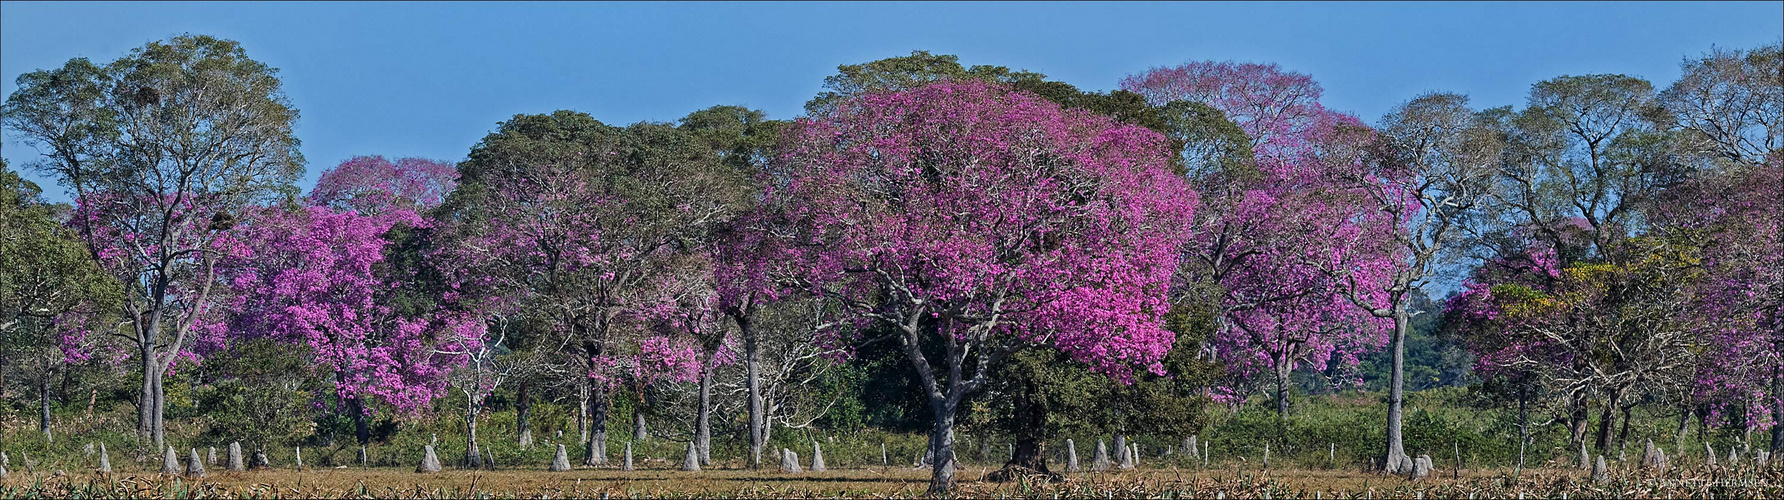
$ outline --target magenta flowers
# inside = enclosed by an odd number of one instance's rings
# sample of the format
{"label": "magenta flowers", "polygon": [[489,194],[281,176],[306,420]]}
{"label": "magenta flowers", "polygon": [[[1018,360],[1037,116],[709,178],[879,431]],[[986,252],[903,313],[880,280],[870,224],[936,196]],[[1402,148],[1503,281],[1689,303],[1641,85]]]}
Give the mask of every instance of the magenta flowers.
{"label": "magenta flowers", "polygon": [[[985,385],[987,369],[1009,353],[1031,345],[1055,347],[1097,370],[1123,379],[1136,368],[1156,370],[1175,337],[1161,326],[1167,289],[1198,198],[1169,168],[1165,139],[1156,133],[1082,112],[1061,110],[1056,104],[990,83],[945,82],[903,92],[868,94],[843,103],[832,113],[796,124],[774,169],[783,182],[769,188],[768,199],[785,202],[798,230],[790,257],[814,292],[842,301],[861,319],[896,329],[936,418],[931,444],[937,458],[931,491],[946,491],[955,466],[951,458],[954,413],[963,397]],[[946,354],[932,361],[918,346],[940,342]],[[968,358],[979,360],[970,374]]]}

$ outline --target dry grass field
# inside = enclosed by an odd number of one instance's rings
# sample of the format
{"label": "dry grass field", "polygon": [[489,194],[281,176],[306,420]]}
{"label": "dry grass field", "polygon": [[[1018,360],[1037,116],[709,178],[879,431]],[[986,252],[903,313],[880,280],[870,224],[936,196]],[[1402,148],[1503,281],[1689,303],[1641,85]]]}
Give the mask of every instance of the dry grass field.
{"label": "dry grass field", "polygon": [[[15,471],[0,487],[0,498],[56,497],[73,498],[433,498],[921,498],[927,486],[928,471],[906,467],[874,468],[796,474],[728,469],[685,472],[663,468],[633,471],[582,469],[558,473],[528,470],[462,471],[421,474],[402,468],[343,468],[258,471],[243,473],[216,472],[197,480],[148,474],[102,474],[53,471]],[[966,498],[1514,498],[1696,498],[1784,498],[1784,473],[1769,471],[1702,468],[1650,475],[1618,474],[1608,484],[1594,485],[1576,470],[1526,470],[1514,481],[1510,471],[1438,471],[1439,475],[1418,481],[1351,470],[1192,470],[1167,468],[1070,475],[1064,482],[980,482],[987,469],[969,467],[961,473],[956,496]]]}

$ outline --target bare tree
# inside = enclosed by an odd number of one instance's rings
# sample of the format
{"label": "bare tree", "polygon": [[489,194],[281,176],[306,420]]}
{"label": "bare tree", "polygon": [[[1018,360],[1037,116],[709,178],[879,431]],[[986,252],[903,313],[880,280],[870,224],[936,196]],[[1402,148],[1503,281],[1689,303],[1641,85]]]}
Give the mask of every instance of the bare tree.
{"label": "bare tree", "polygon": [[1659,95],[1659,100],[1675,126],[1687,132],[1684,142],[1725,161],[1749,165],[1762,164],[1769,154],[1784,147],[1784,68],[1784,50],[1778,42],[1747,51],[1715,49],[1700,59],[1683,61],[1681,78]]}

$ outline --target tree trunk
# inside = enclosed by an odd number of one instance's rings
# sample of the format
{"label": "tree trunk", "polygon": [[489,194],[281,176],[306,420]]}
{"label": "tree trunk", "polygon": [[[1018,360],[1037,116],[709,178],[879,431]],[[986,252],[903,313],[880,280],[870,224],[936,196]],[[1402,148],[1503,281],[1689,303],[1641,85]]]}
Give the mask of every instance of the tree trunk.
{"label": "tree trunk", "polygon": [[1675,447],[1682,446],[1682,442],[1688,432],[1688,426],[1693,412],[1690,408],[1682,409],[1679,425],[1675,433]]}
{"label": "tree trunk", "polygon": [[589,390],[590,386],[586,384],[578,384],[578,400],[576,420],[578,433],[579,437],[578,444],[585,444],[589,441],[588,422],[588,408],[591,395]]}
{"label": "tree trunk", "polygon": [[1519,444],[1517,470],[1521,471],[1525,463],[1526,448],[1529,441],[1529,417],[1528,413],[1529,385],[1527,380],[1519,380],[1518,414]]}
{"label": "tree trunk", "polygon": [[346,398],[346,407],[354,422],[356,443],[362,446],[368,445],[370,440],[369,424],[364,406],[363,400],[356,396]]}
{"label": "tree trunk", "polygon": [[467,445],[464,463],[467,468],[475,469],[482,468],[483,462],[478,445],[477,424],[481,406],[475,402],[475,398],[470,398],[467,402],[465,417],[467,428]]}
{"label": "tree trunk", "polygon": [[530,404],[529,381],[525,378],[520,378],[517,390],[516,410],[517,444],[523,448],[532,446],[532,433],[530,427]]}
{"label": "tree trunk", "polygon": [[[953,483],[957,465],[955,461],[954,444],[954,430],[956,403],[947,398],[936,400],[932,399],[932,407],[935,417],[935,421],[930,438],[930,446],[934,451],[934,457],[931,482],[928,495],[939,497],[947,497]],[[948,392],[953,395],[959,392],[959,387],[954,387]]]}
{"label": "tree trunk", "polygon": [[[954,448],[956,414],[961,403],[967,395],[983,387],[988,372],[1001,356],[981,354],[970,378],[962,378],[968,352],[990,353],[990,348],[972,340],[961,346],[945,326],[930,330],[919,325],[920,315],[915,315],[906,323],[900,324],[903,350],[921,384],[934,416],[929,448],[934,452],[931,484],[926,496],[949,497],[957,466]],[[921,338],[929,335],[939,337],[946,346],[946,375],[938,380],[930,362],[921,349]],[[1013,354],[1018,348],[1013,346],[1006,354]]]}
{"label": "tree trunk", "polygon": [[1611,430],[1615,423],[1615,414],[1617,399],[1617,391],[1612,390],[1608,397],[1602,412],[1596,439],[1596,445],[1600,454],[1609,450],[1610,444]]}
{"label": "tree trunk", "polygon": [[1616,440],[1616,446],[1619,450],[1623,449],[1627,441],[1631,418],[1632,406],[1623,406],[1620,411],[1622,415],[1620,426]]}
{"label": "tree trunk", "polygon": [[1396,296],[1394,300],[1393,314],[1394,326],[1391,343],[1392,355],[1390,391],[1387,431],[1386,456],[1382,469],[1390,474],[1402,472],[1401,463],[1406,456],[1404,449],[1402,431],[1402,410],[1404,398],[1404,378],[1405,348],[1409,327],[1410,316],[1404,298]]}
{"label": "tree trunk", "polygon": [[699,385],[698,405],[695,426],[695,444],[701,466],[711,466],[710,446],[711,442],[711,428],[710,424],[711,402],[712,368],[702,367]]}
{"label": "tree trunk", "polygon": [[[1278,360],[1277,365],[1273,371],[1275,375],[1277,407],[1279,418],[1286,419],[1289,408],[1289,403],[1287,398],[1288,384],[1291,366],[1286,360]],[[1279,428],[1279,434],[1285,432],[1285,429]]]}
{"label": "tree trunk", "polygon": [[607,445],[606,423],[607,417],[607,393],[605,388],[597,386],[591,389],[591,397],[588,403],[589,419],[589,430],[590,438],[586,442],[585,465],[605,465],[607,461],[606,453]]}
{"label": "tree trunk", "polygon": [[767,435],[766,431],[765,404],[761,388],[758,340],[751,319],[744,315],[734,315],[733,318],[737,324],[745,345],[745,359],[749,425],[750,467],[757,468],[762,466],[762,457]]}
{"label": "tree trunk", "polygon": [[141,346],[139,350],[139,360],[141,365],[142,379],[138,396],[138,407],[139,419],[137,431],[139,440],[152,440],[156,450],[162,450],[161,442],[154,438],[154,431],[155,391],[156,386],[154,377],[155,369],[154,352],[152,346]]}
{"label": "tree trunk", "polygon": [[47,370],[43,375],[40,385],[40,423],[39,428],[40,432],[46,436],[50,436],[51,404],[51,378],[55,370]]}
{"label": "tree trunk", "polygon": [[589,362],[589,377],[583,381],[589,392],[589,399],[585,404],[589,413],[589,439],[584,442],[582,465],[587,466],[605,466],[607,462],[607,385],[595,376],[599,369],[595,362],[601,355],[601,343],[597,341],[582,341],[583,358]]}
{"label": "tree trunk", "polygon": [[588,429],[589,438],[586,442],[584,465],[594,466],[606,464],[606,423],[609,397],[603,382],[595,376],[597,369],[596,360],[601,356],[601,345],[597,342],[585,340],[584,345],[589,372],[589,376],[585,380],[589,395],[586,405],[589,416]]}
{"label": "tree trunk", "polygon": [[1015,466],[1026,469],[1032,473],[1038,473],[1053,477],[1059,477],[1051,472],[1047,465],[1046,446],[1045,440],[1023,440],[1016,443],[1013,458],[1005,465],[1006,471]]}
{"label": "tree trunk", "polygon": [[1575,403],[1569,414],[1570,445],[1576,445],[1585,442],[1587,430],[1589,427],[1589,409],[1586,402],[1582,401]]}
{"label": "tree trunk", "polygon": [[764,422],[761,430],[765,446],[772,442],[773,428],[773,416],[778,408],[777,406],[768,406],[764,400]]}
{"label": "tree trunk", "polygon": [[152,397],[153,401],[151,418],[153,437],[153,441],[158,449],[165,448],[165,389],[164,385],[165,369],[158,363],[154,363],[156,367],[153,376]]}

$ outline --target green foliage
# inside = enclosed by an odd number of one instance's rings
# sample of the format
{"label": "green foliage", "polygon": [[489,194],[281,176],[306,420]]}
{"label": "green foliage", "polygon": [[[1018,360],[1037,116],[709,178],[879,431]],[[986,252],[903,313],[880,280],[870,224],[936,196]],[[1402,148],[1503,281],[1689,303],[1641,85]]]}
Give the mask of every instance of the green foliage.
{"label": "green foliage", "polygon": [[[1215,460],[1245,457],[1254,462],[1261,458],[1263,443],[1270,443],[1272,462],[1307,467],[1326,467],[1330,445],[1335,445],[1337,467],[1364,467],[1380,457],[1385,436],[1386,407],[1373,396],[1351,394],[1311,397],[1286,419],[1277,415],[1273,404],[1260,398],[1219,420],[1201,438],[1213,445]],[[1462,446],[1466,459],[1498,465],[1516,462],[1516,423],[1505,421],[1503,412],[1480,411],[1465,401],[1466,391],[1459,388],[1447,388],[1411,393],[1407,404],[1406,449],[1409,454],[1427,453],[1435,457],[1450,458],[1456,445]]]}
{"label": "green foliage", "polygon": [[24,343],[24,339],[12,337],[13,327],[29,322],[40,331],[58,316],[79,308],[90,313],[107,312],[121,294],[117,281],[105,275],[92,259],[78,237],[60,223],[67,207],[45,203],[40,198],[41,190],[33,183],[24,179],[0,160],[0,229],[0,273],[0,331],[8,334],[8,342],[1,345]]}
{"label": "green foliage", "polygon": [[[860,370],[862,380],[848,396],[856,399],[865,409],[865,421],[870,425],[891,431],[927,431],[933,415],[915,377],[911,376],[910,363],[900,348],[891,342],[882,341],[862,344],[857,350],[848,370]],[[971,405],[963,405],[961,420],[971,423]],[[922,348],[938,351],[937,346],[926,344]],[[884,331],[879,331],[879,335],[890,335]]]}
{"label": "green foliage", "polygon": [[[193,385],[168,383],[169,406],[189,406],[206,430],[197,436],[202,442],[223,443],[240,440],[246,449],[283,444],[314,434],[309,406],[312,396],[323,389],[313,367],[305,364],[303,356],[291,356],[292,345],[266,340],[248,340],[235,343],[205,364],[202,370],[217,377],[208,383]],[[187,389],[190,395],[190,403],[184,404]]]}
{"label": "green foliage", "polygon": [[764,112],[737,106],[715,106],[691,113],[679,121],[678,128],[690,133],[700,142],[711,148],[724,164],[730,166],[741,176],[747,179],[763,171],[766,163],[780,139],[781,132],[788,122],[767,119]]}
{"label": "green foliage", "polygon": [[975,65],[971,67],[962,66],[955,55],[933,55],[926,51],[916,50],[907,56],[893,57],[860,64],[838,66],[838,74],[824,78],[824,90],[806,104],[807,113],[814,115],[822,114],[842,100],[850,96],[872,92],[904,90],[939,81],[958,79],[974,79],[1010,83],[1039,81],[1046,77],[1042,74],[1025,71],[1015,71],[1003,66]]}
{"label": "green foliage", "polygon": [[[43,203],[38,186],[22,178],[0,159],[0,394],[24,396],[23,391],[9,393],[4,390],[13,380],[24,382],[17,385],[34,388],[40,403],[51,403],[54,391],[45,391],[43,386],[68,373],[65,356],[58,347],[64,332],[101,328],[114,317],[122,289],[117,281],[106,274],[92,261],[84,244],[60,222],[67,207]],[[96,342],[104,339],[103,331],[82,335]]]}
{"label": "green foliage", "polygon": [[[1406,345],[1405,386],[1407,391],[1419,391],[1444,387],[1462,386],[1476,382],[1479,378],[1472,372],[1475,357],[1467,351],[1458,333],[1444,327],[1441,305],[1421,293],[1412,297],[1410,309],[1418,313],[1412,318]],[[1391,352],[1384,350],[1363,357],[1359,370],[1363,388],[1370,391],[1385,391],[1390,380]],[[1300,374],[1297,381],[1302,390],[1312,393],[1325,393],[1344,387],[1325,377]]]}
{"label": "green foliage", "polygon": [[865,429],[871,417],[870,407],[859,395],[859,390],[868,380],[867,372],[852,364],[843,364],[824,373],[812,384],[800,391],[811,395],[834,394],[841,395],[815,423],[822,428],[842,432]]}
{"label": "green foliage", "polygon": [[1204,103],[1184,101],[1174,101],[1157,110],[1163,121],[1162,127],[1153,127],[1171,138],[1178,153],[1176,160],[1191,181],[1204,184],[1201,192],[1208,192],[1212,184],[1249,185],[1262,179],[1262,173],[1256,166],[1250,139],[1239,126],[1228,119],[1225,113]]}
{"label": "green foliage", "polygon": [[1514,302],[1533,301],[1548,298],[1548,295],[1542,292],[1520,284],[1496,284],[1491,287],[1490,290],[1494,298]]}

